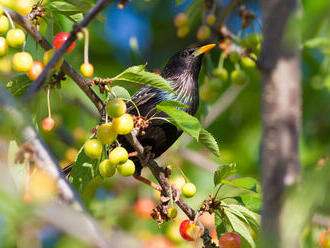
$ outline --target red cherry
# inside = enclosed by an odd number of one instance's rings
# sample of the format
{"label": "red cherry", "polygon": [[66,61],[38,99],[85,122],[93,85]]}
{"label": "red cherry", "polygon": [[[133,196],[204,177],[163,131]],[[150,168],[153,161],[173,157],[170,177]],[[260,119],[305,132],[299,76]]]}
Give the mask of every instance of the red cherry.
{"label": "red cherry", "polygon": [[151,217],[152,216],[150,216],[153,211],[153,210],[156,206],[156,204],[150,199],[146,198],[142,198],[142,199],[137,200],[134,205],[135,211],[137,215],[143,218],[147,219]]}
{"label": "red cherry", "polygon": [[203,231],[201,227],[194,222],[190,220],[184,220],[181,224],[179,229],[180,231],[181,236],[185,239],[189,241],[194,241],[200,237]]}
{"label": "red cherry", "polygon": [[[65,43],[65,42],[70,36],[70,34],[65,32],[60,32],[62,33],[59,33],[54,37],[53,41],[53,45],[56,51],[57,50]],[[67,50],[66,53],[68,53],[73,50],[75,46],[75,42],[73,42]]]}
{"label": "red cherry", "polygon": [[239,235],[233,232],[229,232],[220,236],[219,240],[219,244],[220,248],[240,248],[241,244],[241,239]]}
{"label": "red cherry", "polygon": [[43,119],[42,124],[42,128],[46,131],[50,131],[54,128],[55,124],[54,118],[53,120],[51,117],[47,117]]}
{"label": "red cherry", "polygon": [[321,248],[329,248],[330,246],[330,229],[326,230],[325,230],[321,232],[320,233],[318,238],[318,242]]}

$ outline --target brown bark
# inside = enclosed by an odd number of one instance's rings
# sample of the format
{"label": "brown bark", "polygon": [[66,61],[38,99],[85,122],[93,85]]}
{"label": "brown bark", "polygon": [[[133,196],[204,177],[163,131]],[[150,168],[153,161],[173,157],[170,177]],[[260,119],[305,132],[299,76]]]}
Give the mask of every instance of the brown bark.
{"label": "brown bark", "polygon": [[284,190],[298,180],[300,172],[300,165],[298,149],[298,144],[301,116],[301,112],[300,57],[298,49],[298,44],[292,43],[288,44],[287,40],[288,32],[293,31],[288,28],[288,24],[294,13],[298,4],[298,0],[263,0],[261,4],[264,21],[263,33],[264,41],[260,60],[258,64],[261,72],[262,80],[262,122],[263,130],[261,156],[262,170],[262,181],[264,196],[263,204],[261,236],[264,242],[262,247],[281,247],[280,222],[281,206]]}

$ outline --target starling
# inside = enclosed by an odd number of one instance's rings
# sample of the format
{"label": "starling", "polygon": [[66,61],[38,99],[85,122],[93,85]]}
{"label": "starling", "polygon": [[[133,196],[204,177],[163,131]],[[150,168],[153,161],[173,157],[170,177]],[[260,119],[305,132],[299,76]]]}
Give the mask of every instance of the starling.
{"label": "starling", "polygon": [[[212,49],[216,44],[210,44],[197,48],[189,48],[179,51],[170,58],[161,74],[162,77],[167,80],[171,87],[177,94],[175,94],[152,87],[146,86],[140,89],[131,99],[134,104],[127,102],[127,112],[134,116],[138,116],[138,112],[136,108],[138,108],[140,115],[145,119],[152,117],[169,117],[163,112],[156,112],[156,105],[165,100],[171,100],[180,102],[188,107],[182,110],[193,116],[198,109],[199,101],[198,80],[203,54]],[[137,138],[144,147],[150,147],[152,153],[155,159],[165,152],[181,135],[182,131],[172,124],[165,120],[156,118],[151,120],[148,127],[137,135]],[[119,136],[118,141],[129,152],[134,152],[133,148],[124,136]],[[136,167],[135,175],[140,175],[142,167],[138,158],[132,157]]]}

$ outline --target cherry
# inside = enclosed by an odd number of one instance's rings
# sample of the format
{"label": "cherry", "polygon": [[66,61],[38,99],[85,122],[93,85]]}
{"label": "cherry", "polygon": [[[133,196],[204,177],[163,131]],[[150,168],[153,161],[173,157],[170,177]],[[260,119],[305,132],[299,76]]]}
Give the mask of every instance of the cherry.
{"label": "cherry", "polygon": [[197,38],[198,40],[203,41],[205,40],[210,36],[211,32],[210,28],[208,26],[204,25],[200,26],[197,32]]}
{"label": "cherry", "polygon": [[128,160],[128,153],[126,149],[122,147],[116,147],[110,152],[109,157],[110,162],[114,165],[116,165],[124,163]]}
{"label": "cherry", "polygon": [[119,172],[122,176],[132,176],[134,174],[135,170],[135,165],[133,161],[129,159],[126,162],[118,165],[117,168]]}
{"label": "cherry", "polygon": [[4,57],[0,57],[0,72],[4,73],[5,74],[9,74],[11,72],[12,68],[11,58],[10,56],[6,56]]}
{"label": "cherry", "polygon": [[28,78],[31,80],[36,80],[41,73],[42,73],[44,67],[43,64],[39,61],[34,61],[31,68],[27,73]]}
{"label": "cherry", "polygon": [[234,62],[234,64],[238,62],[240,58],[240,54],[236,51],[232,51],[234,52],[230,53],[229,57],[232,62],[233,64]]}
{"label": "cherry", "polygon": [[80,70],[83,76],[88,78],[92,76],[94,73],[94,68],[92,64],[88,63],[85,63],[80,66]]}
{"label": "cherry", "polygon": [[179,243],[183,241],[181,234],[178,231],[180,227],[180,222],[176,221],[172,221],[167,227],[165,231],[165,235],[172,241],[176,243]]}
{"label": "cherry", "polygon": [[117,137],[117,133],[114,130],[111,123],[105,123],[98,127],[97,132],[97,137],[99,141],[103,144],[111,144],[115,141]]}
{"label": "cherry", "polygon": [[215,15],[213,14],[209,14],[206,18],[206,23],[211,26],[212,25],[215,23],[216,19]]}
{"label": "cherry", "polygon": [[170,219],[174,219],[177,215],[177,209],[173,207],[168,209],[167,214]]}
{"label": "cherry", "polygon": [[1,4],[6,7],[9,8],[13,8],[14,4],[14,0],[0,0],[0,4]]}
{"label": "cherry", "polygon": [[228,79],[228,71],[224,68],[217,68],[213,70],[213,74],[217,77],[223,82],[226,82]]}
{"label": "cherry", "polygon": [[96,139],[90,139],[85,143],[84,148],[85,154],[89,157],[93,159],[99,159],[101,157],[102,153],[103,147],[101,143],[101,142]]}
{"label": "cherry", "polygon": [[320,233],[318,238],[318,242],[321,248],[330,248],[330,229],[326,230],[325,230],[321,232]]}
{"label": "cherry", "polygon": [[3,55],[7,54],[8,50],[8,45],[6,39],[4,37],[0,37],[0,56],[5,56]]}
{"label": "cherry", "polygon": [[235,70],[231,72],[231,78],[232,82],[236,84],[241,85],[245,84],[247,82],[248,78],[245,72],[241,70]]}
{"label": "cherry", "polygon": [[106,177],[112,177],[116,172],[116,166],[111,163],[109,159],[106,159],[102,161],[99,166],[99,169],[101,176]]}
{"label": "cherry", "polygon": [[185,239],[189,241],[194,241],[200,237],[203,231],[201,227],[194,222],[190,220],[187,219],[187,220],[182,221],[179,228],[181,236]]}
{"label": "cherry", "polygon": [[51,117],[47,117],[43,119],[42,124],[42,128],[46,131],[50,131],[54,128],[55,124],[54,118],[53,120]]}
{"label": "cherry", "polygon": [[176,15],[174,21],[175,26],[180,27],[186,26],[188,23],[188,16],[184,13],[180,13]]}
{"label": "cherry", "polygon": [[184,196],[188,198],[190,198],[194,196],[196,192],[196,186],[194,184],[190,183],[185,183],[182,187],[181,189]]}
{"label": "cherry", "polygon": [[0,18],[0,34],[4,34],[8,31],[9,27],[10,23],[9,25],[9,21],[7,17],[3,15]]}
{"label": "cherry", "polygon": [[20,29],[10,29],[7,33],[6,38],[9,46],[14,47],[12,48],[17,48],[22,47],[26,39],[25,33]]}
{"label": "cherry", "polygon": [[33,1],[31,0],[16,0],[14,4],[14,9],[20,14],[24,16],[30,13],[32,9],[33,5]]}
{"label": "cherry", "polygon": [[177,36],[180,38],[182,38],[188,35],[189,31],[190,31],[189,26],[181,26],[183,27],[179,27],[177,30]]}
{"label": "cherry", "polygon": [[12,60],[14,69],[19,72],[25,72],[29,71],[32,67],[33,63],[33,59],[31,55],[27,52],[19,52],[15,54],[14,55]]}
{"label": "cherry", "polygon": [[125,114],[118,118],[113,118],[113,127],[116,132],[121,135],[124,135],[129,133],[133,130],[134,126],[134,124],[132,116],[129,114]]}
{"label": "cherry", "polygon": [[249,58],[251,57],[246,56],[242,57],[241,60],[242,63],[244,67],[249,68],[254,68],[256,65],[255,61],[253,61],[257,59],[257,56],[253,53],[250,54],[250,56],[254,59]]}
{"label": "cherry", "polygon": [[219,240],[219,244],[220,248],[240,248],[241,244],[241,239],[239,235],[233,232],[229,232],[220,236]]}
{"label": "cherry", "polygon": [[134,208],[137,215],[143,218],[148,219],[150,218],[154,208],[156,208],[156,205],[153,200],[152,200],[148,198],[144,198],[137,200],[134,205]]}
{"label": "cherry", "polygon": [[[60,32],[62,33],[59,33],[54,37],[53,42],[54,49],[57,50],[63,45],[70,36],[70,34],[65,32]],[[73,42],[67,50],[66,53],[68,53],[73,50],[75,46],[75,42]]]}
{"label": "cherry", "polygon": [[106,110],[108,115],[112,118],[116,118],[121,116],[126,113],[126,105],[124,101],[120,99],[115,99],[108,101],[108,102],[106,106]]}
{"label": "cherry", "polygon": [[[53,56],[55,52],[54,48],[49,50],[44,53],[43,59],[43,63],[45,67],[46,66]],[[54,67],[54,70],[59,70],[62,65],[64,60],[63,56],[57,63]]]}
{"label": "cherry", "polygon": [[29,179],[28,184],[26,195],[23,200],[33,201],[43,203],[48,202],[54,198],[58,191],[57,184],[56,180],[51,176],[47,173],[41,170],[42,169],[38,169],[32,173]]}

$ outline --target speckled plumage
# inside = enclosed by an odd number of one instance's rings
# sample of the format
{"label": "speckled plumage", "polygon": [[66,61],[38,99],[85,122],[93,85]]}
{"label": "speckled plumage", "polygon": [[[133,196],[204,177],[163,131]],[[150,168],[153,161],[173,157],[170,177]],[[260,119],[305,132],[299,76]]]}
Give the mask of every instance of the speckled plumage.
{"label": "speckled plumage", "polygon": [[[132,98],[132,100],[138,108],[141,115],[145,117],[148,113],[150,118],[154,113],[156,105],[165,100],[172,100],[179,101],[189,107],[183,110],[192,115],[196,113],[199,104],[198,81],[198,77],[201,66],[202,55],[196,57],[192,55],[198,48],[189,48],[180,51],[170,58],[161,75],[163,77],[168,81],[172,88],[177,94],[173,94],[156,88],[146,86],[140,89]],[[165,120],[156,119],[151,121],[151,125],[145,131],[145,135],[139,135],[137,138],[143,146],[152,146],[152,153],[157,157],[166,151],[179,137],[183,132]],[[119,136],[119,142],[130,152],[135,151],[123,136]],[[132,103],[128,102],[127,105],[127,112],[133,115],[138,115],[135,107]],[[134,159],[136,167],[136,174],[140,174],[142,169],[138,159]],[[154,115],[158,117],[168,117],[165,113],[161,112]]]}

